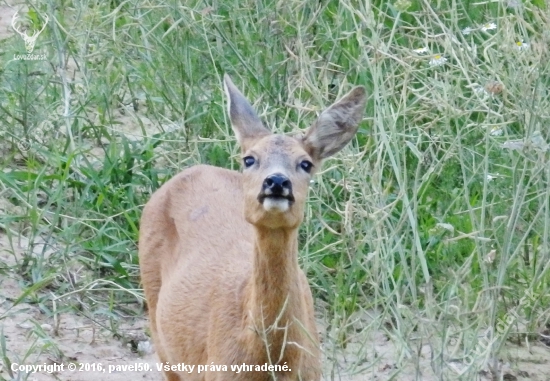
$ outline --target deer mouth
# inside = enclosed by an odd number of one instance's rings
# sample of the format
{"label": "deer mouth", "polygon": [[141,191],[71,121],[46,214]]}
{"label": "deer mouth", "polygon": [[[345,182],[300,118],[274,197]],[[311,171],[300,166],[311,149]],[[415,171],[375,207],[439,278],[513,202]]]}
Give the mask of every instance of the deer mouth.
{"label": "deer mouth", "polygon": [[258,200],[263,207],[264,210],[268,212],[274,212],[283,213],[289,211],[290,207],[294,202],[294,197],[291,193],[287,195],[272,195],[261,194],[258,196]]}
{"label": "deer mouth", "polygon": [[270,195],[263,193],[262,193],[258,196],[258,200],[262,205],[266,200],[277,201],[283,201],[285,200],[289,202],[289,203],[293,203],[295,201],[294,197],[291,193],[287,195],[271,194]]}

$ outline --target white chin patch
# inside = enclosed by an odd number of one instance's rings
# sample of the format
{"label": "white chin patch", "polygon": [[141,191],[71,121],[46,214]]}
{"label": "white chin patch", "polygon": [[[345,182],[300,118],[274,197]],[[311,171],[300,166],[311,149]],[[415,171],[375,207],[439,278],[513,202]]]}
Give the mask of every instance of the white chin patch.
{"label": "white chin patch", "polygon": [[264,209],[268,212],[286,212],[289,208],[289,200],[284,198],[273,198],[267,197],[263,200],[263,204]]}

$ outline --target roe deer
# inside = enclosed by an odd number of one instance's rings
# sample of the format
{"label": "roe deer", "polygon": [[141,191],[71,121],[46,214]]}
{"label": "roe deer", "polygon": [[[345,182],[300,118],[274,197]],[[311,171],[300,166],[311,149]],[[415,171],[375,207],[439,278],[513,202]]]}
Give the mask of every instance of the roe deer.
{"label": "roe deer", "polygon": [[[295,137],[273,134],[265,128],[249,103],[226,75],[224,81],[230,120],[242,152],[244,169],[242,173],[205,165],[199,165],[186,169],[163,185],[145,206],[141,221],[139,252],[142,280],[149,311],[152,336],[160,361],[171,365],[186,364],[196,368],[163,369],[167,380],[245,381],[291,380],[320,381],[321,365],[318,333],[315,324],[312,295],[306,278],[298,263],[298,229],[303,219],[306,198],[311,177],[323,159],[341,150],[354,136],[364,111],[366,97],[364,87],[357,87],[325,111],[303,136]],[[231,371],[231,365],[264,365],[264,371]],[[227,371],[211,371],[211,364],[227,367]],[[207,371],[198,373],[199,365],[207,365]]]}

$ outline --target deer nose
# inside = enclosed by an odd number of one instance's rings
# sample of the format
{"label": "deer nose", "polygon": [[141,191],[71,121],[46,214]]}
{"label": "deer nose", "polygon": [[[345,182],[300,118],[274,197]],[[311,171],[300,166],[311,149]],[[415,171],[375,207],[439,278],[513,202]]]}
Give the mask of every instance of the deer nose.
{"label": "deer nose", "polygon": [[262,192],[267,196],[284,197],[288,197],[292,195],[292,185],[290,180],[285,176],[281,174],[277,173],[265,178],[262,187]]}

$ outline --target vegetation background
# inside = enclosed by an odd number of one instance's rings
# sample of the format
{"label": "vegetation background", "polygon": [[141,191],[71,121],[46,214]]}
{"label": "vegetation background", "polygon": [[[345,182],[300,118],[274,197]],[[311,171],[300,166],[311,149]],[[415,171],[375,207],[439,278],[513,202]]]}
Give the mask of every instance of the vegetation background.
{"label": "vegetation background", "polygon": [[[66,312],[82,315],[116,334],[120,319],[144,316],[136,248],[141,208],[155,190],[181,169],[199,162],[239,170],[238,148],[226,117],[221,78],[227,72],[253,103],[267,126],[280,134],[306,128],[322,109],[358,83],[370,93],[365,117],[355,141],[335,158],[327,161],[311,187],[306,219],[301,231],[301,263],[307,274],[315,297],[326,360],[325,379],[339,379],[345,373],[365,379],[513,379],[527,379],[537,363],[550,370],[549,353],[524,368],[509,348],[532,350],[550,342],[550,152],[550,10],[546,1],[365,0],[155,1],[120,0],[102,1],[6,1],[4,9],[21,9],[19,28],[40,29],[49,18],[32,54],[45,54],[46,60],[20,60],[25,51],[23,39],[13,32],[0,37],[0,227],[11,253],[23,237],[28,244],[14,262],[0,264],[0,272],[17,278],[23,294],[5,304],[31,303],[48,318]],[[382,340],[391,344],[392,360],[388,363],[373,344]],[[7,366],[14,356],[1,335],[3,364]],[[51,352],[53,340],[35,350]],[[30,336],[46,334],[35,329]]]}

